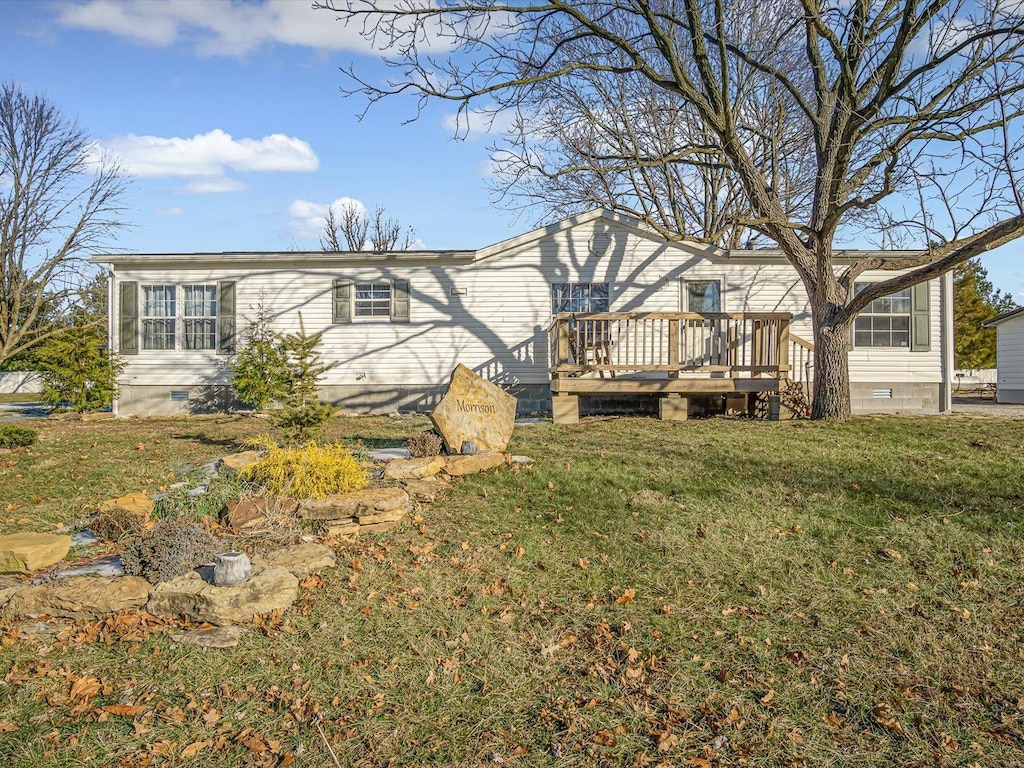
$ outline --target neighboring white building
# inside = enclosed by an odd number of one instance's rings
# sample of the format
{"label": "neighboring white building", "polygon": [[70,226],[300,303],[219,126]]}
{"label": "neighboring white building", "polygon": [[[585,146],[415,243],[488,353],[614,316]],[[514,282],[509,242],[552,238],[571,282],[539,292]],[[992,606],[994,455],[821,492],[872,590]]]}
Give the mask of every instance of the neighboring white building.
{"label": "neighboring white building", "polygon": [[[517,395],[523,412],[551,407],[549,328],[554,312],[651,312],[792,313],[788,332],[809,341],[812,336],[810,313],[803,286],[781,252],[768,250],[728,251],[692,242],[669,243],[636,221],[604,211],[592,211],[475,251],[110,254],[94,259],[110,267],[110,338],[128,364],[120,379],[121,396],[115,407],[120,414],[161,414],[223,408],[230,402],[226,361],[258,302],[271,310],[275,330],[297,329],[300,313],[307,332],[323,331],[322,358],[338,364],[322,380],[324,398],[361,412],[431,408],[459,362]],[[949,409],[952,374],[952,281],[949,274],[875,303],[859,317],[849,353],[854,412],[937,412]],[[885,279],[892,272],[865,272],[860,282]],[[687,370],[683,378],[720,375]]]}
{"label": "neighboring white building", "polygon": [[984,324],[987,327],[997,327],[997,379],[996,400],[1001,403],[1024,403],[1024,306],[1002,314]]}

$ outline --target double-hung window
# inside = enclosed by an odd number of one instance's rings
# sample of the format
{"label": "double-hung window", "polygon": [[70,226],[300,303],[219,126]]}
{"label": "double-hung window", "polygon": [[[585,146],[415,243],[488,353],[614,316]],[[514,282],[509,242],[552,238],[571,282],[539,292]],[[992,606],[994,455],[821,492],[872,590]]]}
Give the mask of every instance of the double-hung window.
{"label": "double-hung window", "polygon": [[143,285],[142,290],[142,304],[141,308],[142,328],[142,348],[146,350],[175,350],[176,334],[176,310],[177,304],[176,285]]}
{"label": "double-hung window", "polygon": [[[854,320],[854,347],[889,347],[906,348],[911,345],[911,330],[912,302],[911,289],[908,288],[874,300]],[[862,290],[869,284],[860,282],[854,286],[857,293]]]}
{"label": "double-hung window", "polygon": [[183,293],[183,348],[189,350],[213,350],[217,348],[217,285],[187,285],[182,287]]}
{"label": "double-hung window", "polygon": [[608,312],[610,307],[609,296],[609,284],[605,282],[566,282],[551,284],[551,307],[553,316],[560,313],[595,313]]}

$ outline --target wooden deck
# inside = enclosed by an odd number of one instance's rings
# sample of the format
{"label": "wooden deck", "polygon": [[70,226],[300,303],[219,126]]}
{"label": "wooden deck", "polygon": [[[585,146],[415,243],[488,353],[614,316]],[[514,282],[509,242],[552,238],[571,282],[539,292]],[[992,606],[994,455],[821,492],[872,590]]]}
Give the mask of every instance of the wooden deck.
{"label": "wooden deck", "polygon": [[554,420],[558,423],[576,423],[580,395],[662,394],[660,411],[662,419],[685,420],[688,409],[688,394],[731,394],[731,407],[747,409],[751,396],[761,392],[778,393],[782,382],[791,376],[790,356],[797,357],[796,379],[806,379],[810,344],[790,335],[790,313],[721,313],[616,313],[558,314],[549,328],[550,370]]}

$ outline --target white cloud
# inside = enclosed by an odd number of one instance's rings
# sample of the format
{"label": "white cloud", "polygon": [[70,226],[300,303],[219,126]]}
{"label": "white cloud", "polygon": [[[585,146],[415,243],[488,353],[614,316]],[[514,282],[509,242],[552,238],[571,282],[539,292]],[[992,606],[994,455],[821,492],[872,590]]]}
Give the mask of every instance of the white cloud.
{"label": "white cloud", "polygon": [[514,125],[516,118],[515,114],[512,110],[496,111],[493,106],[476,109],[469,109],[460,114],[455,112],[444,116],[443,123],[444,128],[460,137],[470,141],[475,141],[492,134],[500,134],[508,130]]}
{"label": "white cloud", "polygon": [[346,197],[341,197],[330,203],[322,204],[298,199],[292,202],[287,210],[290,220],[290,229],[295,237],[305,239],[314,239],[319,237],[323,231],[325,220],[328,210],[333,209],[336,214],[340,214],[343,210],[349,207],[354,207],[363,214],[367,213],[365,205],[357,199]]}
{"label": "white cloud", "polygon": [[246,183],[224,176],[220,177],[196,178],[189,181],[181,188],[183,192],[199,194],[233,192],[244,191],[247,187]]}
{"label": "white cloud", "polygon": [[101,143],[100,148],[114,155],[128,174],[148,178],[171,177],[220,177],[228,170],[264,172],[311,172],[317,170],[320,162],[308,142],[281,134],[274,134],[258,139],[235,139],[229,134],[219,129],[189,138],[128,135],[115,137]]}
{"label": "white cloud", "polygon": [[198,54],[204,56],[242,56],[265,45],[275,43],[307,47],[328,51],[370,52],[374,47],[359,34],[363,26],[357,23],[347,25],[336,21],[329,11],[315,11],[308,0],[270,0],[239,2],[232,0],[85,0],[75,0],[58,6],[57,22],[66,27],[106,32],[143,45],[166,47],[182,42],[192,45]]}
{"label": "white cloud", "polygon": [[158,208],[153,210],[153,214],[159,217],[174,217],[184,215],[184,208],[177,206],[172,207],[164,208]]}

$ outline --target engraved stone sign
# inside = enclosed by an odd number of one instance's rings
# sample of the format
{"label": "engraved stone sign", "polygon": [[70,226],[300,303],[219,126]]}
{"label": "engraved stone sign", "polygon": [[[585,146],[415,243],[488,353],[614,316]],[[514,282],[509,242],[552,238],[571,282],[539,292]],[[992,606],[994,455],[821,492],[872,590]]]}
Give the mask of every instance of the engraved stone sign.
{"label": "engraved stone sign", "polygon": [[459,453],[464,441],[472,441],[480,451],[505,451],[513,432],[516,409],[516,398],[492,383],[478,376],[465,366],[460,364],[454,370],[446,393],[431,415],[431,420],[443,439],[448,453]]}

